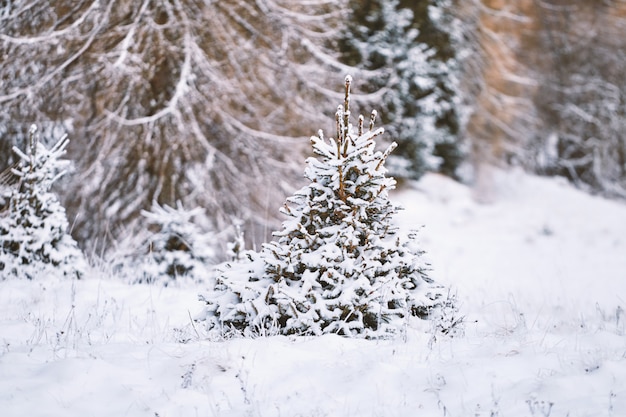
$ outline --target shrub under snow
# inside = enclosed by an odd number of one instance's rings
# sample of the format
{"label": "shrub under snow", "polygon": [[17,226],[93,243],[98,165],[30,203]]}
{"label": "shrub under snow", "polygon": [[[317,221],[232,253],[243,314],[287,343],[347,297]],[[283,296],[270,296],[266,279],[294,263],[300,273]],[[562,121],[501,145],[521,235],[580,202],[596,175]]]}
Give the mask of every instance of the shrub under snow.
{"label": "shrub under snow", "polygon": [[53,276],[64,277],[80,277],[84,272],[87,264],[82,253],[76,243],[68,233],[68,223],[65,210],[54,193],[50,191],[53,184],[63,173],[69,161],[59,159],[64,153],[69,140],[65,136],[49,150],[37,140],[36,127],[32,125],[30,133],[30,145],[26,154],[17,148],[13,149],[20,159],[18,166],[11,171],[20,181],[13,185],[8,198],[8,209],[0,215],[0,278],[5,279],[13,277],[32,279],[45,278]]}
{"label": "shrub under snow", "polygon": [[326,139],[321,131],[311,139],[316,156],[308,159],[305,177],[311,182],[288,199],[282,211],[290,218],[283,223],[283,230],[275,233],[277,240],[265,245],[259,253],[249,251],[244,254],[244,261],[228,264],[221,270],[215,290],[205,297],[209,329],[233,329],[247,333],[314,334],[336,333],[349,336],[382,337],[396,334],[410,316],[426,318],[441,301],[442,290],[425,275],[427,267],[414,243],[414,235],[404,236],[392,225],[392,217],[399,209],[388,200],[388,191],[395,187],[395,180],[386,176],[385,161],[395,145],[382,152],[375,150],[375,138],[383,134],[383,129],[374,129],[375,111],[366,130],[362,115],[356,128],[350,122],[350,91],[351,77],[346,77],[345,102],[336,112],[337,138]]}
{"label": "shrub under snow", "polygon": [[164,285],[206,282],[212,274],[211,266],[215,264],[215,253],[211,240],[212,235],[204,230],[192,220],[201,213],[200,207],[192,210],[185,209],[179,201],[176,208],[154,202],[150,211],[142,211],[142,215],[146,219],[149,231],[146,235],[139,236],[139,242],[133,250],[131,254],[124,257],[121,262],[115,262],[115,268],[122,270],[121,275],[126,276],[133,283],[158,283]]}

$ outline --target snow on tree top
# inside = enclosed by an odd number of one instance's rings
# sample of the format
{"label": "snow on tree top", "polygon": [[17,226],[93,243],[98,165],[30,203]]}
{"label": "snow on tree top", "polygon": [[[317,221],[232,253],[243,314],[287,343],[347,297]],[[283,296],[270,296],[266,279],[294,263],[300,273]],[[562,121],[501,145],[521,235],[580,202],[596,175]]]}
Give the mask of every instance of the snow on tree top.
{"label": "snow on tree top", "polygon": [[11,168],[11,172],[16,176],[20,178],[23,183],[30,184],[38,183],[37,187],[43,192],[47,192],[58,179],[65,174],[70,162],[61,158],[66,152],[66,148],[69,143],[69,139],[67,135],[62,136],[61,138],[52,148],[48,149],[39,141],[37,133],[37,127],[33,124],[30,129],[30,142],[26,154],[17,147],[13,147],[14,153],[20,158],[20,162],[15,167]]}

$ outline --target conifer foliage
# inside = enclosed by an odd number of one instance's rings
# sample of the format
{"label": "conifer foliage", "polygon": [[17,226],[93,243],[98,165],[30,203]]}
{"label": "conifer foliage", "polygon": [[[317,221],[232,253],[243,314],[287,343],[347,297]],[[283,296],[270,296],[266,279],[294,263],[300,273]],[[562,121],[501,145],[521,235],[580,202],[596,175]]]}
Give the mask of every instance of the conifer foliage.
{"label": "conifer foliage", "polygon": [[33,125],[30,130],[30,143],[26,153],[16,148],[12,148],[21,161],[11,172],[20,179],[10,193],[8,209],[0,215],[0,277],[6,279],[11,277],[33,279],[52,277],[72,277],[81,278],[87,265],[83,255],[76,243],[68,233],[68,223],[64,207],[59,202],[58,198],[51,190],[52,184],[64,174],[69,161],[60,159],[64,152],[69,141],[65,135],[50,150],[38,141],[37,128]]}
{"label": "conifer foliage", "polygon": [[[212,234],[208,233],[198,225],[193,222],[194,218],[201,217],[202,211],[199,207],[191,210],[185,209],[179,200],[176,207],[162,206],[154,201],[150,211],[142,211],[143,217],[147,220],[149,231],[148,235],[141,241],[139,253],[133,261],[129,262],[130,266],[127,270],[135,272],[131,279],[132,283],[157,283],[167,286],[171,284],[196,283],[204,281],[212,274],[208,267],[215,263],[215,255],[211,240]],[[140,271],[138,277],[135,271]]]}
{"label": "conifer foliage", "polygon": [[311,139],[315,157],[308,158],[305,177],[311,182],[288,199],[282,211],[289,217],[281,231],[275,233],[277,240],[265,245],[260,253],[247,252],[247,261],[231,265],[222,271],[215,293],[207,298],[209,327],[234,328],[241,331],[264,332],[272,331],[284,334],[321,334],[330,333],[371,338],[389,336],[398,332],[409,316],[426,317],[438,302],[441,290],[425,275],[426,265],[410,237],[401,235],[391,222],[397,208],[389,200],[387,192],[395,187],[395,181],[385,176],[384,164],[395,144],[383,152],[375,150],[375,140],[384,130],[374,128],[376,112],[372,112],[367,130],[361,115],[356,127],[350,123],[350,96],[351,76],[345,80],[345,100],[336,113],[337,138],[326,139],[321,131]]}
{"label": "conifer foliage", "polygon": [[418,179],[427,171],[437,171],[453,177],[457,176],[457,170],[463,159],[463,151],[459,133],[460,123],[460,89],[458,84],[459,66],[454,53],[454,24],[441,17],[450,15],[446,8],[451,7],[446,1],[434,0],[411,2],[396,0],[349,0],[353,15],[345,27],[341,42],[341,59],[350,65],[366,71],[368,88],[377,92],[382,120],[388,127],[388,131],[398,144],[398,150],[389,158],[388,169],[398,177]]}

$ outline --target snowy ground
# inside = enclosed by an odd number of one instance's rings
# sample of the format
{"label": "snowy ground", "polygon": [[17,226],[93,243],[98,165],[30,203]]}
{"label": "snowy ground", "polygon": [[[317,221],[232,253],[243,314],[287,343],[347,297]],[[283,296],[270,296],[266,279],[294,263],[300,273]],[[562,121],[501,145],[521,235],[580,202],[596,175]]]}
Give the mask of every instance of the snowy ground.
{"label": "snowy ground", "polygon": [[626,416],[626,253],[626,204],[608,201],[577,192],[563,182],[511,173],[500,176],[497,202],[488,206],[475,203],[468,188],[436,175],[427,175],[422,181],[391,196],[406,208],[399,216],[399,223],[408,229],[425,225],[420,234],[433,266],[432,277],[456,288],[467,323],[464,337],[434,340],[428,326],[418,325],[397,341],[350,340],[333,336],[294,339],[278,337],[207,342],[198,337],[203,329],[194,329],[189,318],[200,311],[196,289],[177,289],[143,285],[129,286],[104,276],[76,282],[0,282],[0,417],[173,416],[477,416],[524,417]]}

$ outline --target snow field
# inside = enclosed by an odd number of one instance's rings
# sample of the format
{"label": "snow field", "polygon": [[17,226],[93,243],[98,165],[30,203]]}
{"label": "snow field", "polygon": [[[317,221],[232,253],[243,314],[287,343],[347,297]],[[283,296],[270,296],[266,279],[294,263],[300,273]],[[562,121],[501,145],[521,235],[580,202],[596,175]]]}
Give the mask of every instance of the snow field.
{"label": "snow field", "polygon": [[80,281],[0,281],[0,416],[139,416],[462,416],[538,417],[626,416],[626,316],[626,205],[586,195],[555,179],[544,179],[513,173],[498,173],[498,200],[490,205],[475,204],[469,188],[433,174],[391,195],[392,200],[407,208],[398,215],[398,224],[407,229],[423,226],[419,234],[433,266],[431,277],[456,289],[467,324],[464,337],[434,339],[428,323],[414,320],[401,338],[391,341],[354,340],[332,335],[308,338],[264,337],[255,339],[205,340],[202,327],[190,319],[203,308],[197,300],[198,288],[149,285],[128,285],[100,272]]}

